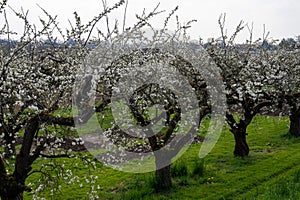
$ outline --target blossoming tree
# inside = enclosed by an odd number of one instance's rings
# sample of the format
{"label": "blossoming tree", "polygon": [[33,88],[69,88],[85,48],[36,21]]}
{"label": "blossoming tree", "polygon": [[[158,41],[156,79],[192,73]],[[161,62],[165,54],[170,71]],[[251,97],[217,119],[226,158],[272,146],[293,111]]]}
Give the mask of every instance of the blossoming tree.
{"label": "blossoming tree", "polygon": [[[125,1],[121,1],[110,8],[106,8],[86,25],[82,25],[79,17],[75,12],[76,25],[64,34],[58,26],[57,20],[41,8],[46,15],[46,19],[40,19],[40,30],[28,20],[28,12],[11,10],[24,24],[24,30],[18,40],[13,39],[17,37],[7,17],[6,1],[2,1],[0,11],[4,22],[0,33],[3,40],[0,51],[1,62],[0,67],[0,139],[1,146],[0,151],[0,195],[2,199],[23,199],[23,192],[34,189],[25,184],[27,178],[35,173],[51,177],[47,172],[46,166],[56,168],[51,159],[76,157],[67,146],[73,143],[81,143],[78,139],[65,128],[74,126],[74,121],[70,113],[72,86],[78,66],[88,51],[87,46],[90,40],[90,34],[96,24],[110,12],[122,5]],[[32,166],[35,161],[42,158],[49,158],[49,164],[39,169],[32,170]],[[64,109],[63,116],[55,112]],[[74,46],[70,46],[70,41],[74,42]],[[57,34],[61,36],[62,40],[57,38]],[[38,188],[38,184],[33,187]]]}

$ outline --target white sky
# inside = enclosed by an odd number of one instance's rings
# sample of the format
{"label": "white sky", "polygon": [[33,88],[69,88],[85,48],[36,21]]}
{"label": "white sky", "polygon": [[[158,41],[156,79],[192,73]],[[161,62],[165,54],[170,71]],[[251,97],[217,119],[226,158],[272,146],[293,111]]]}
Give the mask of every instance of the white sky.
{"label": "white sky", "polygon": [[[166,12],[154,18],[151,23],[158,27],[163,23],[164,19],[172,9],[178,5],[180,9],[176,12],[181,22],[186,22],[192,19],[196,19],[197,21],[190,30],[191,37],[196,39],[200,37],[206,41],[207,38],[220,36],[220,33],[217,21],[221,13],[226,13],[227,18],[226,22],[229,35],[234,31],[235,26],[242,20],[249,24],[254,23],[254,38],[262,37],[263,33],[263,23],[270,32],[270,36],[275,39],[279,39],[285,37],[294,37],[300,34],[300,0],[129,0],[127,15],[127,27],[135,23],[135,13],[140,14],[143,10],[150,11],[160,2],[160,10],[166,10]],[[101,0],[12,0],[8,0],[8,4],[16,10],[20,10],[21,6],[25,10],[29,9],[29,15],[31,20],[37,21],[39,16],[45,17],[36,4],[38,4],[45,9],[52,15],[57,15],[61,26],[67,28],[69,19],[74,22],[73,12],[77,11],[82,18],[83,22],[86,22],[103,10]],[[114,11],[110,17],[112,23],[116,19],[122,22],[125,6]],[[11,29],[22,30],[22,26],[17,19],[9,15],[9,19]],[[244,41],[248,35],[246,28],[244,32],[240,37]],[[117,0],[107,0],[109,5],[113,5]],[[0,26],[4,24],[3,16],[0,19]],[[174,20],[173,25],[175,26]]]}

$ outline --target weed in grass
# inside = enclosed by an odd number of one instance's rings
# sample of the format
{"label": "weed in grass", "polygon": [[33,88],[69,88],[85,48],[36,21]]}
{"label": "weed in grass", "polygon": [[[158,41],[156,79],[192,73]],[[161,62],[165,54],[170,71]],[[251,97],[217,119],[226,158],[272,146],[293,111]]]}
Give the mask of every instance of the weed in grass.
{"label": "weed in grass", "polygon": [[120,199],[125,200],[130,200],[141,199],[142,197],[142,193],[141,195],[140,191],[135,189],[136,190],[129,190],[129,191],[125,193],[121,193],[120,198]]}
{"label": "weed in grass", "polygon": [[200,176],[202,177],[204,175],[205,167],[204,159],[195,159],[194,161],[193,172],[192,170],[192,175],[196,176]]}
{"label": "weed in grass", "polygon": [[300,183],[300,170],[297,170],[295,173],[293,181],[295,183]]}
{"label": "weed in grass", "polygon": [[171,170],[171,176],[174,177],[183,177],[188,175],[188,171],[186,163],[182,161],[178,161],[180,162],[177,162],[173,164],[172,163]]}
{"label": "weed in grass", "polygon": [[154,177],[150,177],[148,181],[150,188],[155,189],[153,190],[157,193],[162,192],[166,189],[162,187],[163,183],[164,179],[163,181],[160,177],[152,176]]}
{"label": "weed in grass", "polygon": [[179,178],[177,183],[178,183],[179,186],[189,186],[189,180],[187,176],[183,176]]}
{"label": "weed in grass", "polygon": [[149,196],[154,193],[154,189],[150,187],[149,180],[148,178],[144,177],[142,178],[144,179],[140,179],[133,182],[127,183],[127,185],[122,189],[120,194],[119,199],[126,200],[132,200],[141,199],[145,199],[146,196]]}
{"label": "weed in grass", "polygon": [[275,185],[274,190],[275,188],[275,194],[278,196],[283,197],[287,197],[291,196],[288,194],[290,193],[289,188],[289,184],[285,181],[287,180],[281,180],[280,182]]}
{"label": "weed in grass", "polygon": [[154,191],[150,188],[146,187],[141,187],[137,188],[129,190],[126,192],[121,193],[120,198],[118,199],[127,200],[132,200],[145,199],[145,197],[150,196],[153,192]]}
{"label": "weed in grass", "polygon": [[162,180],[159,178],[155,176],[152,176],[154,177],[150,177],[148,180],[148,183],[151,188],[155,189],[155,191],[158,191],[159,190],[158,186],[159,188],[159,184]]}

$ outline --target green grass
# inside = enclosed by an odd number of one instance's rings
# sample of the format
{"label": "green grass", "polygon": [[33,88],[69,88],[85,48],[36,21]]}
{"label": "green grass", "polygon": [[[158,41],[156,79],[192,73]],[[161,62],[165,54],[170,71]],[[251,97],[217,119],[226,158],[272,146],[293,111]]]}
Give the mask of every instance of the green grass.
{"label": "green grass", "polygon": [[[46,189],[40,193],[40,196],[50,199],[87,199],[90,188],[90,184],[86,183],[83,177],[98,176],[95,185],[99,185],[101,189],[95,189],[100,199],[213,199],[295,199],[299,199],[300,183],[300,139],[285,137],[288,130],[288,119],[275,117],[257,116],[247,130],[248,134],[248,143],[250,147],[250,155],[246,158],[237,158],[233,156],[234,139],[227,126],[224,130],[218,142],[212,151],[203,161],[198,156],[199,150],[202,144],[194,144],[185,152],[183,156],[172,165],[173,187],[171,191],[167,193],[163,192],[156,193],[153,186],[154,176],[154,172],[142,174],[132,174],[114,170],[97,163],[97,170],[89,170],[78,160],[60,160],[56,162],[65,162],[66,167],[73,168],[73,173],[80,177],[78,183],[72,184],[66,184],[67,181],[61,180],[62,186],[59,193],[50,197],[50,189]],[[38,175],[29,177],[29,181],[34,182],[38,179]],[[39,168],[43,162],[41,159],[34,167]],[[24,199],[31,199],[32,195],[28,192]],[[76,162],[78,166],[75,167]]]}

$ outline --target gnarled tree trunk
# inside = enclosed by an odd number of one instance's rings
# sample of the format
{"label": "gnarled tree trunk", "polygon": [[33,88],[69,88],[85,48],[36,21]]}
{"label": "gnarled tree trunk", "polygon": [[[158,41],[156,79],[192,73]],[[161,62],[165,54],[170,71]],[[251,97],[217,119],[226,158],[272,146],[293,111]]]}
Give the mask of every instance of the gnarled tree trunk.
{"label": "gnarled tree trunk", "polygon": [[235,144],[234,153],[235,156],[244,157],[249,155],[249,147],[246,140],[246,136],[247,134],[245,129],[241,128],[237,128],[232,131],[234,135],[235,140]]}
{"label": "gnarled tree trunk", "polygon": [[249,155],[249,147],[246,140],[247,132],[246,134],[247,127],[253,119],[254,115],[246,113],[244,115],[244,119],[239,121],[239,123],[237,123],[233,116],[234,115],[228,114],[226,115],[227,121],[231,128],[230,131],[233,133],[235,141],[234,156],[244,157]]}

